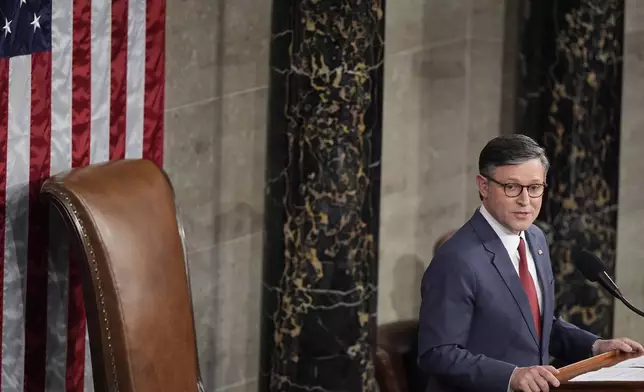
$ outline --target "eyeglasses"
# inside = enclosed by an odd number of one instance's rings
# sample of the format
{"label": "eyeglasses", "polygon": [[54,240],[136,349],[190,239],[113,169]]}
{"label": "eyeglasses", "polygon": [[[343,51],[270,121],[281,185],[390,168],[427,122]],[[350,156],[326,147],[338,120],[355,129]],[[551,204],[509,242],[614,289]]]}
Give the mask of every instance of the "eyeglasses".
{"label": "eyeglasses", "polygon": [[505,195],[509,197],[517,197],[522,194],[524,187],[527,191],[530,198],[537,198],[542,196],[548,184],[539,184],[523,185],[516,183],[503,183],[489,177],[485,177],[490,181],[495,183],[503,187]]}

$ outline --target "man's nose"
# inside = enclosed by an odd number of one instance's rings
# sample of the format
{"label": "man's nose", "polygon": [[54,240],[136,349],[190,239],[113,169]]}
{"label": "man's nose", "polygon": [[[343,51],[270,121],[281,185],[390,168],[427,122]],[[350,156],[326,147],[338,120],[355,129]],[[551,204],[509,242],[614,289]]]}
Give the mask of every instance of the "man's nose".
{"label": "man's nose", "polygon": [[528,205],[529,203],[529,199],[528,190],[525,188],[523,188],[517,199],[518,204],[519,204],[522,206]]}

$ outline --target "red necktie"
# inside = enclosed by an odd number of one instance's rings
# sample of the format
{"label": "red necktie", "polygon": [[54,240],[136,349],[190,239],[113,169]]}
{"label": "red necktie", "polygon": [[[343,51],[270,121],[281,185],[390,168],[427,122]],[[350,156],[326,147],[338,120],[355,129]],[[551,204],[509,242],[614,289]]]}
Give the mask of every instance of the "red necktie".
{"label": "red necktie", "polygon": [[520,236],[520,242],[518,247],[520,259],[519,266],[519,275],[521,283],[527,295],[529,301],[534,322],[536,327],[537,335],[540,340],[541,334],[541,319],[537,295],[536,289],[531,275],[528,269],[526,250],[524,239]]}

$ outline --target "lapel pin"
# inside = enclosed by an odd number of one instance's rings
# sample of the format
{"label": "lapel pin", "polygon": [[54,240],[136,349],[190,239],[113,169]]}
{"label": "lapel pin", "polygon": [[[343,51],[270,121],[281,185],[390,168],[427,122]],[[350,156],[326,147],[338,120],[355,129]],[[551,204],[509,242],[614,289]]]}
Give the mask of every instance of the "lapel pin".
{"label": "lapel pin", "polygon": [[539,256],[540,255],[544,254],[543,253],[543,252],[540,248],[538,251]]}

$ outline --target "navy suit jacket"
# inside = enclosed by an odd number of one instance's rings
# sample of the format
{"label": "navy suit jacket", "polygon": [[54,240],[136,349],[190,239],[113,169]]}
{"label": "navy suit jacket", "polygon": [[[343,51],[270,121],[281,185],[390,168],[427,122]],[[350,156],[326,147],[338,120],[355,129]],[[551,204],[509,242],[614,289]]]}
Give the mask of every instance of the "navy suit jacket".
{"label": "navy suit jacket", "polygon": [[507,392],[511,375],[515,367],[522,367],[549,364],[550,355],[566,361],[578,361],[590,356],[592,344],[598,337],[556,317],[554,299],[554,279],[546,240],[542,231],[534,225],[525,233],[535,264],[542,291],[542,337],[538,340],[527,296],[520,282],[519,277],[502,242],[478,210],[469,221],[447,242],[439,249],[423,276],[421,288],[422,299],[419,319],[418,362],[421,369],[429,376],[427,391],[474,391]]}

